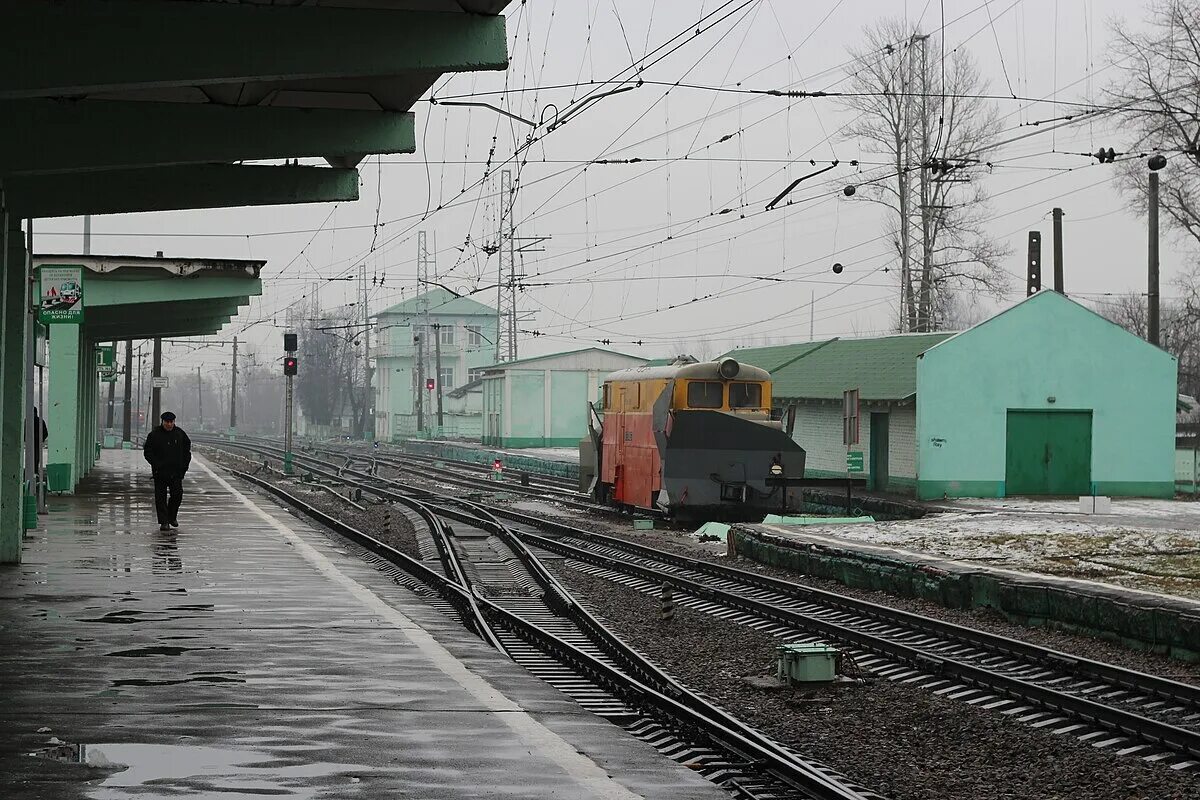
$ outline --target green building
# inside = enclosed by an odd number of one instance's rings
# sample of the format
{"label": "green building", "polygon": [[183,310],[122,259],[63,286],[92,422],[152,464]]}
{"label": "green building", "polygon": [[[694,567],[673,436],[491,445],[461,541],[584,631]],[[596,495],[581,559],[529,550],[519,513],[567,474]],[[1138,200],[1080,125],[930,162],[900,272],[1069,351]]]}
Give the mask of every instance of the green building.
{"label": "green building", "polygon": [[[773,372],[776,407],[797,406],[793,437],[808,451],[808,474],[818,477],[847,476],[848,453],[862,453],[863,475],[874,490],[918,495],[921,499],[1023,495],[1100,495],[1169,497],[1173,495],[1177,363],[1174,357],[1056,292],[1044,291],[961,333],[908,334],[864,339],[844,339],[735,351],[734,357]],[[846,446],[843,430],[858,428],[858,443]],[[858,407],[843,402],[846,391],[858,391]]]}
{"label": "green building", "polygon": [[597,348],[585,349],[522,359],[490,366],[483,374],[483,444],[504,447],[575,447],[587,431],[587,404],[596,397],[606,375],[612,372],[644,364],[646,359]]}
{"label": "green building", "polygon": [[[478,438],[482,432],[480,377],[483,369],[495,363],[497,332],[496,309],[438,287],[388,308],[375,315],[374,375],[376,439],[388,441],[419,435],[458,438]],[[424,425],[418,432],[417,395],[420,391]],[[442,395],[443,423],[439,429],[436,412],[439,391]],[[431,378],[435,384],[432,390],[425,387]]]}

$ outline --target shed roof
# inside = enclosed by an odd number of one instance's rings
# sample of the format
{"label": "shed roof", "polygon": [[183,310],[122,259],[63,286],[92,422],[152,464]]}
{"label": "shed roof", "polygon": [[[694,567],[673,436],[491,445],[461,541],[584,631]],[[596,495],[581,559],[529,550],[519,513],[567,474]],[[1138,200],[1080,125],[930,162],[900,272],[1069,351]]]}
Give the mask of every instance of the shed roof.
{"label": "shed roof", "polygon": [[861,400],[900,400],[913,396],[916,390],[916,359],[919,354],[954,334],[950,331],[856,339],[834,339],[822,342],[808,342],[794,345],[736,350],[728,355],[771,371],[774,383],[773,394],[778,399],[841,399],[845,390],[858,388]]}
{"label": "shed roof", "polygon": [[496,316],[496,310],[469,297],[458,295],[444,288],[439,287],[422,294],[416,295],[379,312],[372,316],[395,315],[416,315],[422,313],[421,301],[426,297],[429,302],[428,312],[433,315],[444,316]]}
{"label": "shed roof", "polygon": [[517,365],[523,366],[531,363],[583,353],[592,352],[640,361],[646,361],[640,357],[596,347],[587,347],[573,350],[528,357],[505,362],[499,362],[484,369],[488,371],[501,371]]}

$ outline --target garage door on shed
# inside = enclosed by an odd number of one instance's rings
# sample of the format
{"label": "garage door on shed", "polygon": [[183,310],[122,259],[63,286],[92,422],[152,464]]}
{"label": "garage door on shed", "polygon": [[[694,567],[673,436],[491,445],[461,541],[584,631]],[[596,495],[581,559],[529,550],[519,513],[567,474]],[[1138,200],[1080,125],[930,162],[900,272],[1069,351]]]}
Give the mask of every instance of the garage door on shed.
{"label": "garage door on shed", "polygon": [[1091,459],[1092,411],[1012,410],[1007,411],[1006,464],[1005,495],[1083,495],[1091,492]]}

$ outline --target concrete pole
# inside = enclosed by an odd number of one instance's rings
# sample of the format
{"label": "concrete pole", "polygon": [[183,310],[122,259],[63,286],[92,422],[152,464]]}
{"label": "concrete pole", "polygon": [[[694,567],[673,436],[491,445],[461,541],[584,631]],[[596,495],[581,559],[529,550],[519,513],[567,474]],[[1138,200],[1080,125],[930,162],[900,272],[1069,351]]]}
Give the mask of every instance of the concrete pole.
{"label": "concrete pole", "polygon": [[198,407],[197,424],[197,429],[202,431],[203,427],[202,387],[201,368],[198,364],[196,370],[196,380]]}
{"label": "concrete pole", "polygon": [[233,338],[233,350],[231,380],[230,399],[230,413],[229,432],[231,435],[236,433],[236,424],[237,420],[236,415],[237,379],[237,367],[238,341],[236,335]]}
{"label": "concrete pole", "polygon": [[162,412],[161,407],[161,388],[157,386],[155,380],[161,376],[162,366],[161,337],[155,337],[153,341],[152,372],[153,377],[151,394],[152,400],[151,404],[152,408],[152,426],[157,424]]}
{"label": "concrete pole", "polygon": [[424,414],[423,403],[425,387],[424,366],[424,344],[423,339],[424,333],[417,335],[417,382],[416,403],[417,429],[418,433],[424,429]]}
{"label": "concrete pole", "polygon": [[362,418],[360,422],[360,438],[366,438],[370,428],[370,438],[374,438],[374,424],[372,383],[370,349],[370,340],[369,291],[367,284],[365,262],[361,266],[362,294],[362,310],[364,338],[363,356],[364,360],[364,388]]}
{"label": "concrete pole", "polygon": [[1149,175],[1148,217],[1149,227],[1148,254],[1148,289],[1147,293],[1148,307],[1148,341],[1156,346],[1160,344],[1159,325],[1159,175],[1153,170]]}
{"label": "concrete pole", "polygon": [[1062,222],[1063,212],[1062,208],[1053,208],[1053,232],[1054,286],[1055,291],[1065,295],[1064,280],[1063,247]]}
{"label": "concrete pole", "polygon": [[[116,380],[108,382],[108,392],[106,414],[105,429],[110,430],[114,428],[115,406],[115,392]],[[117,344],[114,340],[112,344],[114,352],[114,363]],[[113,367],[115,371],[115,362]]]}
{"label": "concrete pole", "polygon": [[139,418],[138,423],[138,434],[140,438],[143,429],[143,411],[142,400],[143,402],[142,389],[143,359],[144,353],[139,345],[137,372],[137,404],[136,406]]}
{"label": "concrete pole", "polygon": [[443,394],[440,343],[440,325],[434,324],[435,348],[435,363],[437,411],[437,422],[439,429],[439,437],[441,434],[441,429],[444,425],[443,410]]}
{"label": "concrete pole", "polygon": [[123,443],[131,443],[132,384],[132,341],[127,339],[125,351],[125,366],[123,416]]}

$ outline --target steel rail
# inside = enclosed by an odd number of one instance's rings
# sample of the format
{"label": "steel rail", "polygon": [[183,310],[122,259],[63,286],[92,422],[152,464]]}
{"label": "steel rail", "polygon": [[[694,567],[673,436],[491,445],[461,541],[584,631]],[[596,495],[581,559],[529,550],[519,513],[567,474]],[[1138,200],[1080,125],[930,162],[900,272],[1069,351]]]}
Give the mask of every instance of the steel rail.
{"label": "steel rail", "polygon": [[742,583],[755,588],[776,592],[797,600],[830,606],[848,612],[899,625],[1043,665],[1079,677],[1089,678],[1119,687],[1200,708],[1200,686],[1172,680],[961,625],[766,575],[694,558],[507,509],[494,509],[495,513],[533,527],[592,542],[663,563]]}
{"label": "steel rail", "polygon": [[[319,522],[433,586],[464,618],[478,616],[492,638],[499,642],[486,618],[487,614],[500,617],[511,630],[523,632],[523,638],[563,658],[616,695],[633,701],[635,706],[649,707],[682,723],[684,727],[720,743],[726,749],[753,762],[760,762],[764,770],[792,787],[821,800],[865,800],[866,796],[829,777],[813,766],[682,687],[682,696],[691,701],[685,703],[601,661],[486,598],[475,588],[438,573],[415,559],[360,531],[266,481],[244,472],[233,470],[233,474],[269,492]],[[596,621],[550,576],[567,601],[566,606],[583,613],[610,637],[639,669],[646,667],[667,685],[677,684]],[[391,495],[395,493],[372,486],[362,486],[365,491]],[[438,526],[435,537],[446,537],[445,528]]]}
{"label": "steel rail", "polygon": [[[1117,687],[1200,708],[1200,686],[1172,680],[968,627],[777,578],[689,557],[619,538],[589,531],[561,522],[534,516],[505,508],[492,508],[491,513],[533,527],[599,544],[676,567],[689,569],[715,577],[739,582],[751,587],[779,593],[802,602],[811,602],[913,629],[1049,667],[1076,677],[1093,679]],[[412,488],[429,496],[450,499],[429,490]]]}

